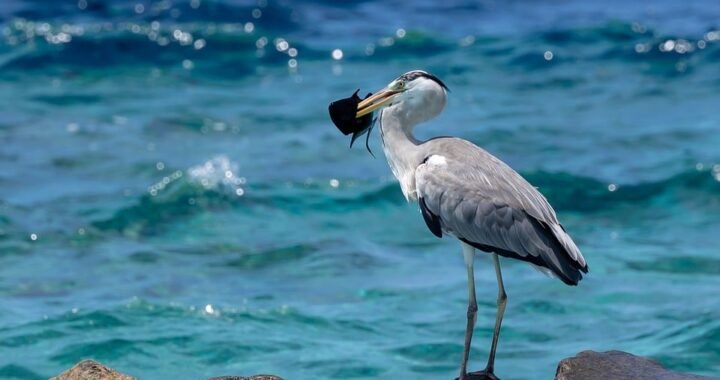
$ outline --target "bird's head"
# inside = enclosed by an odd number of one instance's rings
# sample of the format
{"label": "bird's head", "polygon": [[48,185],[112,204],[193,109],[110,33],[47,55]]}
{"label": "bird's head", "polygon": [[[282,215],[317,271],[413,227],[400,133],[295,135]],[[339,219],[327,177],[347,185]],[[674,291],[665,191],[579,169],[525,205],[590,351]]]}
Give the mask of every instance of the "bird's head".
{"label": "bird's head", "polygon": [[386,87],[359,103],[356,117],[361,117],[383,107],[401,113],[406,120],[410,120],[415,124],[426,121],[438,115],[443,109],[446,103],[448,87],[438,78],[427,72],[419,70],[415,70],[406,73],[389,83]]}

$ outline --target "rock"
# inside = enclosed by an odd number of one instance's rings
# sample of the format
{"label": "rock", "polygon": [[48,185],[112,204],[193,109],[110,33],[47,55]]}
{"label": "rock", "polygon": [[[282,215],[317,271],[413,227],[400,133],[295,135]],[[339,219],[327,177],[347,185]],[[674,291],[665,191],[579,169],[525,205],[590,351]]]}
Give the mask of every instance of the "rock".
{"label": "rock", "polygon": [[51,380],[136,380],[134,377],[120,373],[98,362],[91,360],[83,360],[71,368],[56,377],[51,378]]}
{"label": "rock", "polygon": [[227,376],[215,377],[208,380],[284,380],[278,376],[261,374],[260,375],[256,375],[248,377],[232,376]]}
{"label": "rock", "polygon": [[555,380],[605,380],[609,379],[618,380],[719,380],[720,379],[676,372],[664,368],[656,361],[620,351],[609,351],[600,353],[593,351],[582,351],[574,357],[561,360],[557,368]]}
{"label": "rock", "polygon": [[[57,376],[49,380],[138,380],[131,376],[123,374],[92,360],[85,360],[78,363],[68,370]],[[209,380],[284,380],[277,376],[261,374],[247,377],[235,376],[227,376],[215,377]]]}

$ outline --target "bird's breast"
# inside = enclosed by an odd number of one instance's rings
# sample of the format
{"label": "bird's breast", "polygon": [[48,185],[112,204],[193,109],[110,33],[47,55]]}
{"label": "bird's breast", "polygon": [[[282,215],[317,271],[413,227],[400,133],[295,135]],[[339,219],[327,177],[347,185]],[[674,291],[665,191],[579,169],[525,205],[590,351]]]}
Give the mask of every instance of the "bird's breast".
{"label": "bird's breast", "polygon": [[420,142],[413,137],[411,131],[411,127],[404,125],[397,110],[392,110],[385,108],[379,116],[381,139],[384,153],[391,171],[400,184],[403,194],[408,201],[412,201],[417,200],[415,181],[415,171],[422,161],[421,152],[419,146]]}

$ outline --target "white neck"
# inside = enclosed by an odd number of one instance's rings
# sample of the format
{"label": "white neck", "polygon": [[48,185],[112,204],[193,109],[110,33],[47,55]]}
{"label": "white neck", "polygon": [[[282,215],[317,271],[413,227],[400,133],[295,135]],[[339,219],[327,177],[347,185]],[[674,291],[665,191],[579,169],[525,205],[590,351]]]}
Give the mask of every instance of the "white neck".
{"label": "white neck", "polygon": [[392,107],[383,109],[380,116],[380,126],[381,138],[385,155],[389,165],[394,175],[398,180],[404,195],[408,201],[417,199],[415,191],[415,170],[421,163],[423,159],[420,155],[419,145],[422,142],[418,140],[412,135],[413,124],[403,125],[403,110],[399,107]]}

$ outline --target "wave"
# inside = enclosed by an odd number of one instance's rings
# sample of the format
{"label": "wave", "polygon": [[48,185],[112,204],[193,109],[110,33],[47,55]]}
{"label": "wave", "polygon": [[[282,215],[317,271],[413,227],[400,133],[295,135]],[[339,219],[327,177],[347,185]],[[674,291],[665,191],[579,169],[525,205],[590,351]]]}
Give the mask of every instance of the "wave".
{"label": "wave", "polygon": [[[508,66],[521,68],[525,70],[538,70],[549,69],[566,63],[614,61],[632,64],[641,64],[642,72],[652,75],[675,76],[689,73],[694,67],[714,62],[720,54],[720,31],[710,30],[699,36],[687,36],[663,34],[640,24],[617,21],[611,21],[601,25],[589,27],[580,27],[540,31],[533,35],[521,36],[515,39],[502,39],[500,43],[478,48],[483,55],[490,57],[506,57]],[[546,51],[553,53],[547,56]]]}
{"label": "wave", "polygon": [[[293,11],[279,6],[269,6],[261,10],[262,18],[253,18],[254,7],[235,6],[219,2],[188,11],[180,9],[174,18],[159,10],[123,18],[113,16],[103,22],[69,24],[34,22],[22,19],[9,23],[5,37],[6,45],[0,44],[0,69],[3,76],[21,75],[28,72],[39,71],[68,75],[93,70],[173,69],[179,72],[194,72],[210,78],[241,78],[255,75],[260,66],[288,67],[290,60],[329,60],[330,53],[284,35],[303,34],[292,15]],[[720,55],[720,31],[710,30],[699,37],[664,35],[641,25],[613,20],[599,26],[556,29],[515,36],[471,35],[458,39],[439,33],[431,33],[418,29],[410,29],[357,46],[348,46],[347,59],[379,62],[444,54],[467,49],[489,59],[502,59],[507,67],[527,70],[544,70],[569,62],[621,61],[632,64],[641,63],[642,72],[661,75],[680,75],[691,72],[698,65],[714,63]],[[132,3],[111,12],[122,14],[127,8],[132,11]],[[176,6],[187,8],[191,7],[188,2]],[[545,50],[554,51],[553,56],[546,56]],[[115,9],[108,4],[102,8]],[[42,20],[43,15],[33,15]]]}
{"label": "wave", "polygon": [[[110,70],[120,67],[124,70],[159,68],[174,68],[178,70],[196,70],[210,77],[235,78],[248,76],[254,74],[258,65],[287,65],[289,57],[287,52],[277,50],[273,45],[265,48],[266,44],[273,44],[273,40],[242,32],[235,33],[227,32],[203,36],[196,36],[192,45],[184,45],[175,41],[170,31],[151,40],[145,35],[139,35],[126,31],[98,36],[80,36],[73,38],[70,42],[60,45],[45,41],[36,41],[36,48],[13,56],[0,64],[5,75],[20,74],[29,71],[39,71],[58,72],[69,76],[75,71],[98,70]],[[291,44],[291,48],[301,51],[304,58],[316,56],[320,54],[301,44]],[[263,41],[263,48],[258,48],[259,40]]]}
{"label": "wave", "polygon": [[457,43],[451,40],[439,37],[435,34],[431,34],[420,30],[405,30],[399,35],[382,37],[375,42],[367,45],[364,52],[364,57],[373,61],[399,59],[410,57],[427,57],[451,51],[457,47]]}
{"label": "wave", "polygon": [[207,210],[216,210],[231,207],[236,204],[237,198],[244,195],[245,178],[237,174],[237,165],[224,156],[218,156],[202,164],[190,168],[185,171],[176,170],[149,187],[146,193],[141,196],[135,204],[117,211],[110,218],[93,222],[91,226],[101,231],[112,231],[144,235],[153,235],[173,220],[186,217]]}
{"label": "wave", "polygon": [[243,77],[255,74],[258,66],[288,66],[288,60],[299,54],[303,59],[312,59],[327,55],[301,43],[287,40],[281,37],[285,32],[284,28],[275,25],[265,30],[257,20],[242,22],[183,23],[176,20],[166,22],[161,20],[86,24],[54,24],[21,20],[10,24],[6,29],[5,44],[0,43],[0,67],[4,76],[19,75],[28,72],[46,71],[70,76],[91,70],[96,71],[109,71],[121,68],[125,71],[141,69],[176,69],[180,71],[200,71],[204,76],[228,78]]}
{"label": "wave", "polygon": [[650,203],[658,199],[666,197],[673,199],[689,197],[698,203],[709,198],[716,199],[720,192],[720,184],[719,179],[720,166],[715,165],[718,171],[708,170],[704,171],[692,170],[679,173],[671,177],[657,181],[634,184],[610,184],[593,178],[561,173],[536,172],[524,174],[529,182],[538,187],[556,209],[579,212],[601,211],[631,204],[637,206]]}
{"label": "wave", "polygon": [[218,318],[235,323],[266,325],[322,326],[340,331],[344,328],[361,328],[367,331],[375,331],[371,324],[352,320],[330,319],[322,315],[308,314],[290,306],[280,306],[267,308],[230,305],[186,305],[175,303],[160,303],[140,298],[134,297],[127,302],[104,309],[74,309],[61,314],[46,317],[12,326],[0,328],[0,346],[17,349],[36,345],[43,342],[64,340],[68,337],[76,335],[77,330],[86,331],[90,329],[95,331],[120,330],[130,331],[140,329],[145,333],[123,339],[112,338],[104,339],[101,333],[99,341],[90,344],[70,343],[52,358],[60,361],[75,362],[94,354],[93,350],[116,350],[124,351],[122,346],[163,346],[169,343],[181,343],[204,338],[199,335],[178,334],[169,336],[147,327],[147,318],[161,318],[172,324],[191,325],[195,323],[204,323],[209,318]]}
{"label": "wave", "polygon": [[[369,181],[365,182],[343,181],[341,192],[324,181],[282,184],[259,184],[247,185],[244,178],[238,174],[237,166],[226,157],[220,156],[185,171],[176,171],[148,188],[148,192],[140,197],[135,204],[118,210],[109,218],[93,222],[92,226],[100,231],[152,235],[158,233],[170,223],[202,212],[244,208],[266,207],[293,214],[302,214],[307,212],[340,213],[379,207],[403,207],[406,202],[395,181]],[[593,178],[570,174],[540,171],[524,173],[525,177],[544,194],[556,210],[582,213],[599,212],[630,206],[639,207],[656,202],[673,202],[681,200],[689,204],[708,204],[720,194],[720,165],[715,165],[713,170],[690,170],[662,180],[636,184],[612,184]]]}
{"label": "wave", "polygon": [[673,256],[656,258],[650,261],[632,261],[625,263],[629,268],[636,271],[647,272],[654,272],[680,274],[693,275],[717,275],[720,271],[720,259],[698,256],[685,256]]}
{"label": "wave", "polygon": [[[73,2],[60,2],[40,0],[30,0],[0,11],[0,21],[4,19],[10,20],[20,18],[30,20],[89,20],[93,22],[115,22],[119,20],[185,22],[192,22],[196,23],[207,22],[227,23],[253,21],[262,26],[279,30],[293,30],[299,26],[292,14],[292,9],[276,2],[234,1],[173,1],[149,3],[132,0],[93,0]],[[257,9],[261,11],[261,17],[257,17],[253,12]]]}

